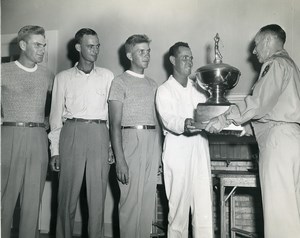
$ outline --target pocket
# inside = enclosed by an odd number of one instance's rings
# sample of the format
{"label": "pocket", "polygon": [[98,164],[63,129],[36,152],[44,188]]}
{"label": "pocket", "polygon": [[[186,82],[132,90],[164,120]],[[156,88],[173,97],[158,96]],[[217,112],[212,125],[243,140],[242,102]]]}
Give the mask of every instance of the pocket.
{"label": "pocket", "polygon": [[70,111],[75,114],[77,111],[83,108],[84,108],[85,102],[84,94],[82,90],[73,90],[71,91],[67,91],[66,94],[66,99],[65,105],[66,103],[66,108]]}

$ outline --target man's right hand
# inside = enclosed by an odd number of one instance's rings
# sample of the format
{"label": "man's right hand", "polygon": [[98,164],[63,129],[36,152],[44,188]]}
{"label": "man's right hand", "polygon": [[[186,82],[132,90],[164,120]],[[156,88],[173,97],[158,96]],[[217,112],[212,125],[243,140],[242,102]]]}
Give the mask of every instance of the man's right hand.
{"label": "man's right hand", "polygon": [[59,172],[60,170],[60,160],[59,155],[54,155],[56,156],[52,156],[50,162],[50,164],[52,171]]}
{"label": "man's right hand", "polygon": [[116,165],[116,171],[118,180],[123,184],[128,184],[129,182],[129,169],[127,164],[125,160],[125,159],[121,160],[117,160]]}

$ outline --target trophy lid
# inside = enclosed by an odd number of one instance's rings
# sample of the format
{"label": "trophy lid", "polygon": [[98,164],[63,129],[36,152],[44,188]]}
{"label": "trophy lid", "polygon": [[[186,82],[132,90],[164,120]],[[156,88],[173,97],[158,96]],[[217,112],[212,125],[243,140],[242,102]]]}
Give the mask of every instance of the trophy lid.
{"label": "trophy lid", "polygon": [[228,64],[222,63],[212,63],[201,67],[198,69],[196,70],[199,72],[206,72],[217,71],[215,70],[220,71],[224,71],[222,70],[228,71],[241,72],[238,69]]}

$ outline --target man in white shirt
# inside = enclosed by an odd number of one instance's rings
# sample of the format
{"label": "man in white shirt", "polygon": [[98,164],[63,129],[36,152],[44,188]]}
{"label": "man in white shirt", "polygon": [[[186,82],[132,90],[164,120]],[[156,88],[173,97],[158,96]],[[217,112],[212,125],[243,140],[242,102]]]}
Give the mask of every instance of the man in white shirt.
{"label": "man in white shirt", "polygon": [[169,57],[170,61],[173,66],[173,73],[166,82],[161,85],[157,90],[156,101],[157,108],[162,121],[165,138],[163,155],[164,175],[164,179],[166,194],[169,201],[168,228],[168,237],[177,238],[188,238],[188,232],[189,212],[191,208],[193,232],[195,238],[209,238],[213,237],[212,221],[212,203],[211,184],[210,161],[208,142],[207,138],[204,132],[194,126],[194,112],[199,102],[206,102],[205,96],[198,91],[195,84],[189,77],[193,64],[193,56],[188,44],[182,42],[178,42],[169,49]]}
{"label": "man in white shirt", "polygon": [[109,154],[109,134],[107,126],[108,110],[107,99],[110,86],[114,76],[112,72],[104,68],[96,67],[95,62],[99,53],[100,44],[96,32],[88,28],[83,28],[76,33],[75,37],[76,43],[75,47],[79,54],[79,62],[72,68],[59,73],[54,80],[52,103],[50,117],[50,124],[51,130],[49,137],[51,144],[51,166],[54,171],[60,171],[58,199],[58,212],[56,232],[56,238],[71,238],[73,230],[76,207],[84,176],[85,177],[89,218],[89,238],[104,237],[103,221],[104,217],[104,204],[106,192],[109,168],[108,160]]}

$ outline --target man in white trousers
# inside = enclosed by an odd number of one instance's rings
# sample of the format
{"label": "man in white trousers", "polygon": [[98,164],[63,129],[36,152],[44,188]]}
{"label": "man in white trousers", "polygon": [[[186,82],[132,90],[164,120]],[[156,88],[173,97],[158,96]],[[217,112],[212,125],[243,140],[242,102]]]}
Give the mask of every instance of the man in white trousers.
{"label": "man in white trousers", "polygon": [[173,73],[166,82],[161,85],[158,89],[156,97],[156,105],[163,124],[163,128],[165,137],[163,155],[164,180],[166,193],[169,203],[168,226],[168,237],[175,238],[188,238],[188,233],[189,213],[191,208],[193,233],[193,238],[213,238],[212,217],[211,169],[210,166],[210,159],[208,141],[205,133],[195,127],[193,118],[194,112],[199,102],[205,102],[206,97],[198,91],[195,84],[189,77],[193,64],[193,58],[191,50],[188,43],[178,42],[169,49],[169,57],[170,61],[173,66]]}

